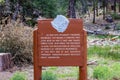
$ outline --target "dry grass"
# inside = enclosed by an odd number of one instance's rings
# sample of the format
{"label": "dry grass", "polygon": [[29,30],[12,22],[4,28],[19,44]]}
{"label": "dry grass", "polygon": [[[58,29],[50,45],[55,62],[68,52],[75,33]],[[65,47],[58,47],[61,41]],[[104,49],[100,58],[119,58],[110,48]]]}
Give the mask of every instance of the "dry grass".
{"label": "dry grass", "polygon": [[15,64],[20,65],[22,64],[20,63],[27,63],[32,62],[32,54],[33,50],[32,52],[33,48],[32,50],[33,44],[33,28],[26,26],[25,26],[22,24],[18,22],[12,22],[8,24],[3,27],[1,27],[0,38],[0,48],[5,52],[9,52],[11,53],[13,57],[12,60],[13,60]]}

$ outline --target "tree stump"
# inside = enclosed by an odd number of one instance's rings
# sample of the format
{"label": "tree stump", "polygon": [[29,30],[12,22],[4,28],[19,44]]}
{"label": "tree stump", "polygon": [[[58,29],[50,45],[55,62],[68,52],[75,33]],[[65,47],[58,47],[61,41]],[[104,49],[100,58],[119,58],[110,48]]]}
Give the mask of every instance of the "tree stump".
{"label": "tree stump", "polygon": [[11,59],[12,57],[10,53],[0,53],[0,71],[3,71],[12,67],[12,63]]}

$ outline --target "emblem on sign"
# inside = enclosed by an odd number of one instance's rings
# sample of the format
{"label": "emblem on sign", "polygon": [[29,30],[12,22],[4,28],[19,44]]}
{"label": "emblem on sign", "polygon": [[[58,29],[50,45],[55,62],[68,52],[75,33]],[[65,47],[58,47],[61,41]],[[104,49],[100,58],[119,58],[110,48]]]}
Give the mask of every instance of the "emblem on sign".
{"label": "emblem on sign", "polygon": [[53,28],[57,30],[59,32],[63,32],[67,29],[69,22],[69,20],[65,17],[61,15],[57,15],[57,16],[51,23]]}

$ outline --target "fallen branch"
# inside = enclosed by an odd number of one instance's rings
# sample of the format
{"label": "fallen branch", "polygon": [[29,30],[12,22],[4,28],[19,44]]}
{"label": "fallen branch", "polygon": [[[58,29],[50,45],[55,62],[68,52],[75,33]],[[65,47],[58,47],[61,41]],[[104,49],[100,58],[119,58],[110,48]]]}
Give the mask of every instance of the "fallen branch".
{"label": "fallen branch", "polygon": [[108,32],[98,31],[84,30],[88,33],[86,34],[90,34],[101,35],[109,35],[116,36],[120,36],[120,34],[112,34]]}
{"label": "fallen branch", "polygon": [[91,61],[88,61],[87,65],[97,65],[97,61],[95,60]]}
{"label": "fallen branch", "polygon": [[87,33],[87,34],[91,34],[100,35],[110,35],[108,33],[100,31],[97,31],[85,30]]}

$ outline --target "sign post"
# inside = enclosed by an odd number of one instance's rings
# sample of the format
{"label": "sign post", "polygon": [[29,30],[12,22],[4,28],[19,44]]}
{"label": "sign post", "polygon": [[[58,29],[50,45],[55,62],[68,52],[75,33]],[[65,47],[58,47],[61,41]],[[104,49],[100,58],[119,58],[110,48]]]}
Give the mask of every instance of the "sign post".
{"label": "sign post", "polygon": [[79,80],[87,80],[87,46],[86,33],[83,29],[83,23],[81,19],[69,19],[70,22],[68,26],[64,32],[59,32],[53,28],[51,22],[53,20],[39,20],[38,23],[38,30],[37,28],[34,32],[34,80],[42,80],[41,76],[42,74],[42,66],[79,66]]}

